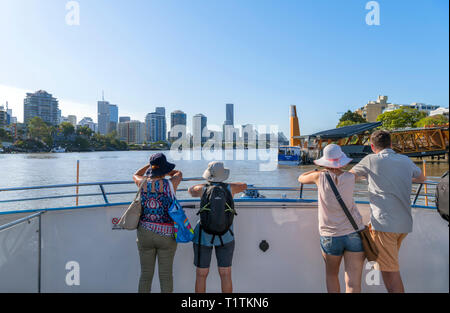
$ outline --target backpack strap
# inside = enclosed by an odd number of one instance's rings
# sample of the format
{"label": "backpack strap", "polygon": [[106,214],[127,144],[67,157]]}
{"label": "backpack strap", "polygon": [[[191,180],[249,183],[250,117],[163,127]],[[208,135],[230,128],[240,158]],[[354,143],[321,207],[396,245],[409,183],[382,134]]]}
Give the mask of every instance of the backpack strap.
{"label": "backpack strap", "polygon": [[224,246],[223,239],[222,241],[222,237],[223,236],[219,235],[219,239],[221,243],[221,246]]}
{"label": "backpack strap", "polygon": [[217,236],[215,235],[213,235],[211,241],[209,242],[213,245],[215,237]]}
{"label": "backpack strap", "polygon": [[200,223],[199,225],[199,232],[198,249],[197,255],[198,257],[198,264],[200,264],[200,253],[201,249],[202,233],[202,228]]}

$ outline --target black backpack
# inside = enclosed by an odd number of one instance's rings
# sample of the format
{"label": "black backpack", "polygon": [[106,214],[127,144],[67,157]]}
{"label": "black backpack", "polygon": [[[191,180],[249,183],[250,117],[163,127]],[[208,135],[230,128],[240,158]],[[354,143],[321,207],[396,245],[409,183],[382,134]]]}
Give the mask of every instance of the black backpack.
{"label": "black backpack", "polygon": [[447,171],[441,178],[440,182],[437,184],[436,189],[436,193],[435,198],[437,209],[442,218],[446,220],[447,221],[449,221],[449,172]]}
{"label": "black backpack", "polygon": [[[234,217],[237,214],[234,208],[233,196],[228,188],[228,184],[222,183],[207,183],[200,202],[200,209],[196,215],[200,215],[200,227],[199,231],[204,231],[209,234],[213,235],[211,242],[211,244],[214,242],[215,236],[218,236],[223,246],[222,236],[229,231],[234,237],[234,235],[230,228],[233,223]],[[201,238],[201,232],[200,234],[200,240]]]}

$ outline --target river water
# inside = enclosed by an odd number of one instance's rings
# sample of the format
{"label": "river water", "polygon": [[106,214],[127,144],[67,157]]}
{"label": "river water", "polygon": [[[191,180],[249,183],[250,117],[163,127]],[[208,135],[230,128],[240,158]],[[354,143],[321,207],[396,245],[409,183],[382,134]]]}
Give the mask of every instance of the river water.
{"label": "river water", "polygon": [[[21,187],[76,183],[76,167],[79,160],[79,182],[130,181],[134,172],[139,168],[148,163],[149,156],[156,152],[148,151],[124,151],[119,152],[59,153],[19,154],[0,154],[0,188]],[[276,150],[227,150],[215,155],[216,159],[223,159],[225,166],[231,169],[229,181],[242,181],[256,186],[273,187],[298,187],[297,178],[301,173],[314,169],[315,165],[299,166],[278,166],[276,159]],[[48,208],[75,205],[75,198],[71,198],[17,202],[1,202],[10,199],[76,194],[75,187],[45,190],[47,189],[23,191],[6,191],[0,193],[0,211]],[[202,158],[198,151],[187,151],[181,154],[183,158],[179,159],[180,155],[163,150],[169,161],[176,163],[176,168],[183,172],[184,177],[200,177],[210,160],[211,155]],[[447,162],[434,163],[428,162],[426,166],[429,179],[435,180],[450,167]],[[137,189],[133,184],[125,185],[105,186],[106,192],[127,191],[133,191]],[[298,197],[298,192],[262,191],[267,197]],[[79,197],[79,205],[104,203],[102,196]],[[367,185],[363,182],[357,184],[355,195],[356,199],[364,199],[366,195]],[[110,202],[132,201],[133,194],[108,196]],[[79,187],[79,193],[100,193],[99,186]],[[304,197],[315,197],[315,191],[304,191]],[[180,188],[185,188],[195,184],[195,182],[184,182]],[[179,192],[178,198],[188,198],[187,192]],[[417,163],[421,168],[423,164]]]}

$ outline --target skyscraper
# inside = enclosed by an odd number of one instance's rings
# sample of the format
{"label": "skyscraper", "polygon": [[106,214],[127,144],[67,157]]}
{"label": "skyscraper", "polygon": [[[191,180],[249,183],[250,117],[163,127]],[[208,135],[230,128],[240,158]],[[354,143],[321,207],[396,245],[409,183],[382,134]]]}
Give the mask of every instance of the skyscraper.
{"label": "skyscraper", "polygon": [[233,125],[234,127],[234,105],[232,103],[228,103],[227,105],[226,103],[226,122],[229,122],[225,125]]}
{"label": "skyscraper", "polygon": [[70,123],[74,126],[76,126],[77,122],[77,117],[74,115],[68,115],[68,117],[67,118]]}
{"label": "skyscraper", "polygon": [[[226,119],[223,125],[223,139],[226,140],[228,134],[234,131],[234,105],[231,103],[227,103],[226,106]],[[234,135],[232,135],[233,137],[234,139]]]}
{"label": "skyscraper", "polygon": [[194,115],[193,120],[192,133],[194,146],[197,145],[202,144],[207,141],[207,137],[203,136],[204,129],[208,128],[207,127],[207,117],[202,114],[198,114]]}
{"label": "skyscraper", "polygon": [[147,114],[145,121],[145,133],[146,141],[151,142],[162,141],[166,140],[166,137],[165,116],[157,113],[158,112],[154,112]]}
{"label": "skyscraper", "polygon": [[141,144],[144,142],[145,138],[145,124],[139,121],[129,121],[125,122],[120,122],[118,126],[118,133],[120,140],[123,140],[130,144],[130,143],[137,144]]}
{"label": "skyscraper", "polygon": [[107,101],[101,100],[103,101],[98,101],[98,132],[104,135],[110,133],[115,130],[117,130],[118,118],[118,105],[111,104]]}
{"label": "skyscraper", "polygon": [[166,141],[167,127],[165,111],[165,107],[156,107],[155,112],[156,113],[162,116],[163,116],[162,123],[162,130],[161,130],[163,135],[162,136],[160,140]]}
{"label": "skyscraper", "polygon": [[28,123],[28,121],[34,117],[40,117],[43,121],[52,125],[58,125],[58,100],[50,94],[43,90],[39,90],[34,93],[27,93],[24,102],[24,124]]}
{"label": "skyscraper", "polygon": [[168,139],[174,140],[178,139],[183,135],[180,133],[172,133],[172,130],[175,126],[180,125],[184,127],[184,132],[186,136],[186,122],[187,118],[186,114],[182,111],[178,110],[171,112],[171,124],[170,138]]}

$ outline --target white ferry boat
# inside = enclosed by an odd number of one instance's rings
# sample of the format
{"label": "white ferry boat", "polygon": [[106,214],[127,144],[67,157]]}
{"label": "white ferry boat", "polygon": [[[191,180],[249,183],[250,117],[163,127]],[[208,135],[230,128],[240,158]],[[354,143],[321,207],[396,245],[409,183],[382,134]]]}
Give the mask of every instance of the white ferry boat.
{"label": "white ferry boat", "polygon": [[[118,220],[128,206],[130,201],[112,203],[109,198],[114,195],[132,194],[136,191],[106,191],[113,186],[131,185],[131,181],[121,181],[11,188],[0,188],[1,195],[16,191],[20,196],[31,190],[40,190],[38,197],[0,200],[0,203],[19,203],[25,201],[42,201],[67,198],[100,196],[104,203],[66,207],[56,207],[32,210],[0,212],[0,292],[59,292],[137,292],[140,267],[136,242],[136,232],[124,230],[117,227]],[[232,273],[235,292],[326,292],[325,275],[319,244],[317,209],[317,200],[303,198],[303,186],[295,187],[248,187],[263,194],[267,191],[294,192],[299,196],[294,198],[235,198],[238,215],[235,220],[236,247]],[[415,188],[417,193],[412,196],[414,231],[407,236],[400,251],[401,274],[407,292],[449,292],[449,227],[432,206],[417,205],[417,199],[427,194],[420,193],[421,188]],[[174,262],[174,292],[193,292],[195,279],[192,244],[179,244]],[[385,292],[381,275],[367,262],[363,273],[362,292]],[[180,199],[192,224],[197,222],[198,199]],[[217,271],[211,270],[208,280],[208,292],[220,292],[220,279]],[[98,186],[101,192],[60,195],[61,191],[76,187],[80,188]],[[369,203],[358,200],[357,204],[365,220],[369,219]],[[153,292],[159,292],[156,274],[153,285]],[[211,269],[216,268],[214,257]],[[187,190],[181,185],[179,192]],[[341,273],[341,284],[345,281]]]}
{"label": "white ferry boat", "polygon": [[55,147],[51,149],[51,152],[56,153],[62,153],[66,152],[66,149],[60,146],[59,147]]}

